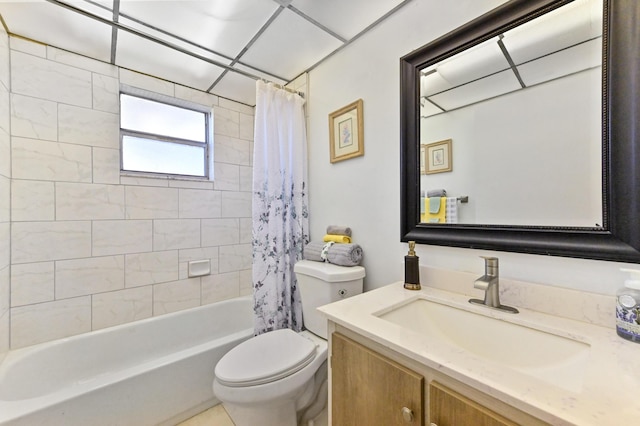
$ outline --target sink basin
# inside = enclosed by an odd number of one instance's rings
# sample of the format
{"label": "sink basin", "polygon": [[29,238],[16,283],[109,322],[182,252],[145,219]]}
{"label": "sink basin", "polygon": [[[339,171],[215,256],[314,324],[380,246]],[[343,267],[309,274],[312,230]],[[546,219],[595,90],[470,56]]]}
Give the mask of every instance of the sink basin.
{"label": "sink basin", "polygon": [[532,328],[496,317],[488,316],[424,299],[418,299],[414,301],[377,315],[380,318],[428,337],[431,341],[453,346],[492,363],[496,363],[503,368],[509,368],[571,391],[577,392],[581,389],[583,376],[590,352],[590,345],[580,341]]}

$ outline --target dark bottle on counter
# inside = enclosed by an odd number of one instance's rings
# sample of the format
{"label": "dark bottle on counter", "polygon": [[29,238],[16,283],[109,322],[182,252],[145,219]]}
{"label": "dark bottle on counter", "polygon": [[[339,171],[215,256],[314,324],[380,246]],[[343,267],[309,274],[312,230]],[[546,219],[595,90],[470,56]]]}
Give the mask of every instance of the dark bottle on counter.
{"label": "dark bottle on counter", "polygon": [[411,290],[419,290],[421,289],[419,273],[419,258],[415,252],[415,241],[409,241],[409,250],[408,255],[405,256],[405,277],[404,288]]}

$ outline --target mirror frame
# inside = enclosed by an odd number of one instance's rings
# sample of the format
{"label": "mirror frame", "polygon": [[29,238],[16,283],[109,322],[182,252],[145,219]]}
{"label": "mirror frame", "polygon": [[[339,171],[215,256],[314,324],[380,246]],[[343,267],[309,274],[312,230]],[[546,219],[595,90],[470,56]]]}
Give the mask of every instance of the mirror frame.
{"label": "mirror frame", "polygon": [[598,228],[420,223],[419,201],[420,195],[419,147],[420,134],[419,89],[420,70],[565,4],[573,0],[511,0],[474,20],[400,58],[401,91],[400,96],[401,242],[412,241],[423,244],[613,261],[635,263],[640,263],[640,143],[635,139],[640,137],[640,68],[637,59],[640,55],[640,33],[633,29],[640,19],[640,2],[624,0],[603,0],[604,7],[603,24],[602,171],[603,228]]}

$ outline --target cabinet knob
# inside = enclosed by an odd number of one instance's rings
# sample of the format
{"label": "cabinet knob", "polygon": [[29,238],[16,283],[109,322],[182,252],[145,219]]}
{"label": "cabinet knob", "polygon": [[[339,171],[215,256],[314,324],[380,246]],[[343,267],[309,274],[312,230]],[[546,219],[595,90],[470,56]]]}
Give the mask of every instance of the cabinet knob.
{"label": "cabinet knob", "polygon": [[406,423],[412,423],[414,418],[413,411],[407,407],[403,407],[401,411],[402,413],[403,418]]}

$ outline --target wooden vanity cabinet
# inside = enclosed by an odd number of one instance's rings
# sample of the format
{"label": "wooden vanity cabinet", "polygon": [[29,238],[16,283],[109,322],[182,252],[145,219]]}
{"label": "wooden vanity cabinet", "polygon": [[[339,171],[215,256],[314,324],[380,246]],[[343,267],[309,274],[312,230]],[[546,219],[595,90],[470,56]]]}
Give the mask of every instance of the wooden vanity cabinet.
{"label": "wooden vanity cabinet", "polygon": [[489,409],[433,380],[429,385],[429,418],[432,425],[441,426],[471,425],[476,426],[517,426],[517,424],[496,413]]}
{"label": "wooden vanity cabinet", "polygon": [[543,426],[548,424],[522,411],[402,355],[345,328],[331,324],[334,331],[331,335],[330,370],[331,389],[330,410],[332,426],[399,426],[403,425],[430,426]]}
{"label": "wooden vanity cabinet", "polygon": [[424,380],[421,375],[367,348],[340,334],[334,333],[332,337],[332,355],[331,359],[332,377],[332,408],[331,413],[333,426],[376,425],[393,426],[410,425],[423,426],[424,422],[423,406],[424,402]]}

